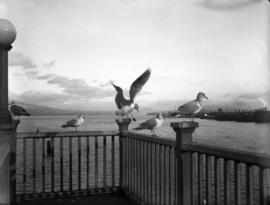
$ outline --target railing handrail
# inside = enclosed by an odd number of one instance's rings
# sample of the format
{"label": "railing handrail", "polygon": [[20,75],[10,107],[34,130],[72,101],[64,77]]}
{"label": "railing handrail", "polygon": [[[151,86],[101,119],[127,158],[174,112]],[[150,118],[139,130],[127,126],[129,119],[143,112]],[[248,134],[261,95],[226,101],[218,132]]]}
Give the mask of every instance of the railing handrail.
{"label": "railing handrail", "polygon": [[77,131],[79,132],[73,131],[65,132],[61,132],[55,131],[57,132],[22,132],[16,133],[16,135],[17,139],[30,138],[37,138],[56,137],[83,137],[85,136],[92,137],[113,136],[111,135],[117,136],[119,135],[119,131]]}
{"label": "railing handrail", "polygon": [[183,151],[190,151],[213,156],[223,158],[227,160],[233,160],[237,162],[241,162],[246,163],[250,165],[254,165],[263,167],[264,168],[270,168],[270,155],[266,154],[255,153],[248,151],[230,148],[228,148],[220,146],[210,145],[201,143],[191,142],[187,142],[183,144]]}
{"label": "railing handrail", "polygon": [[159,144],[170,146],[175,148],[176,144],[175,146],[175,140],[169,139],[163,137],[157,136],[153,136],[145,134],[140,133],[128,132],[127,133],[123,133],[122,136],[125,137],[130,137],[140,140],[149,142]]}

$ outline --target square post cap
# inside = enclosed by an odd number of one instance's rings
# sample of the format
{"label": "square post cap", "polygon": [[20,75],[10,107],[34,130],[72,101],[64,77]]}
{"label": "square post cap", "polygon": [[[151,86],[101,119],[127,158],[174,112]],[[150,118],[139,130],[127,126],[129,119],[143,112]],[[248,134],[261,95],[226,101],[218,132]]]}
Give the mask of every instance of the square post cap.
{"label": "square post cap", "polygon": [[125,119],[117,119],[114,121],[118,124],[119,128],[119,132],[121,133],[126,132],[128,132],[128,127],[131,121],[131,119],[127,118],[123,118]]}
{"label": "square post cap", "polygon": [[174,130],[183,129],[194,129],[198,127],[199,127],[199,123],[197,122],[182,121],[180,122],[171,122],[170,126],[171,124],[171,126]]}

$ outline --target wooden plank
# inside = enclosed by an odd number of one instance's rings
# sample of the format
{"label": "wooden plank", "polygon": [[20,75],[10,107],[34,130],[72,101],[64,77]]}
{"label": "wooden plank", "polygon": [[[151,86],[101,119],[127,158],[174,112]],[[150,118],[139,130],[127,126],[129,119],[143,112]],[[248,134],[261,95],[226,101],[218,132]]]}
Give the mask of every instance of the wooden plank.
{"label": "wooden plank", "polygon": [[234,181],[235,189],[234,187],[235,195],[235,205],[241,204],[241,168],[240,163],[236,162],[234,162]]}
{"label": "wooden plank", "polygon": [[[184,167],[182,175],[183,181],[183,188],[184,186],[183,193],[183,204],[191,204],[192,202],[191,196],[192,196],[192,160],[192,153],[190,152],[186,152],[182,154],[183,166]],[[203,196],[202,194],[201,197]],[[178,172],[179,174],[179,171]]]}
{"label": "wooden plank", "polygon": [[55,172],[54,167],[54,138],[52,137],[50,141],[51,141],[51,149],[50,147],[51,153],[50,157],[51,159],[51,192],[54,192],[54,170]]}
{"label": "wooden plank", "polygon": [[154,155],[153,160],[153,179],[154,183],[153,185],[154,195],[153,203],[156,204],[157,204],[157,179],[156,180],[157,176],[157,163],[156,152],[156,148],[157,146],[154,142],[153,145],[153,157]]}
{"label": "wooden plank", "polygon": [[73,167],[72,164],[72,139],[74,138],[70,137],[69,138],[69,191],[72,191],[72,178],[73,180],[72,167]]}
{"label": "wooden plank", "polygon": [[191,143],[184,143],[183,146],[183,151],[189,151],[207,154],[210,155],[228,160],[232,160],[249,164],[256,165],[260,166],[264,168],[266,167],[270,168],[270,155],[262,154],[251,152],[239,150],[217,146],[209,145],[198,143],[193,142]]}
{"label": "wooden plank", "polygon": [[107,147],[107,143],[106,136],[103,136],[103,187],[106,187],[107,185],[106,178],[107,168],[106,163],[107,165],[106,153]]}
{"label": "wooden plank", "polygon": [[143,134],[141,133],[130,132],[126,133],[123,133],[123,136],[130,137],[134,139],[139,139],[137,140],[151,142],[158,144],[165,145],[173,147],[175,147],[175,142],[174,140],[161,137],[157,136],[153,137],[150,135]]}
{"label": "wooden plank", "polygon": [[[112,177],[112,187],[116,186],[115,185],[115,137],[116,136],[112,135],[111,152],[111,156],[112,164],[111,168],[112,170],[111,169]],[[122,163],[124,162],[123,157],[125,156],[122,154],[127,152],[123,152],[123,150],[125,147],[125,142],[122,141],[127,139],[122,138],[124,137],[119,137],[120,152],[119,151],[120,155],[120,158],[119,156],[120,162],[120,170],[123,170],[123,165],[125,168],[126,164],[127,163]],[[126,176],[125,172],[123,172],[121,171],[120,176],[125,176]],[[122,177],[122,179],[121,181],[125,179],[125,177]],[[122,185],[124,184],[119,184]]]}
{"label": "wooden plank", "polygon": [[254,203],[253,198],[254,200],[253,191],[253,171],[252,166],[246,165],[246,195],[247,205],[253,205]]}
{"label": "wooden plank", "polygon": [[220,160],[219,158],[215,158],[215,200],[216,204],[220,204],[221,202],[220,190],[221,186],[221,179],[220,181],[221,169]]}
{"label": "wooden plank", "polygon": [[210,205],[211,203],[211,165],[210,160],[211,160],[210,156],[206,155],[205,158],[205,164],[206,172],[205,170],[206,174],[205,172],[206,180],[205,178],[206,188],[206,204]]}
{"label": "wooden plank", "polygon": [[44,194],[45,190],[45,181],[46,177],[45,166],[45,156],[46,158],[45,153],[45,138],[42,138],[42,191]]}
{"label": "wooden plank", "polygon": [[226,204],[230,204],[231,199],[230,188],[230,161],[226,160],[224,160],[224,200]]}
{"label": "wooden plank", "polygon": [[89,156],[90,152],[90,146],[89,137],[86,137],[86,174],[87,182],[86,180],[87,185],[86,186],[88,191],[90,188],[89,177],[90,171],[89,166],[90,160]]}
{"label": "wooden plank", "polygon": [[63,138],[60,138],[60,191],[63,192],[63,174],[64,176],[63,169]]}
{"label": "wooden plank", "polygon": [[149,163],[148,161],[149,165],[149,187],[148,185],[149,193],[149,203],[152,204],[153,204],[153,182],[152,178],[153,170],[153,156],[152,143],[148,143],[149,155]]}
{"label": "wooden plank", "polygon": [[265,193],[264,178],[264,170],[263,168],[259,168],[259,190],[260,204],[262,205],[266,205]]}
{"label": "wooden plank", "polygon": [[95,188],[98,188],[98,176],[99,178],[98,171],[98,138],[96,135],[95,140]]}
{"label": "wooden plank", "polygon": [[139,156],[138,145],[138,141],[136,138],[134,143],[135,149],[135,157],[134,161],[135,161],[136,170],[135,181],[136,179],[135,184],[135,191],[137,195],[139,192],[139,170],[138,172],[139,168]]}
{"label": "wooden plank", "polygon": [[79,137],[81,136],[77,137],[78,143],[78,190],[81,190],[81,137]]}
{"label": "wooden plank", "polygon": [[198,171],[197,169],[198,175],[198,200],[199,204],[204,204],[203,199],[204,201],[203,194],[203,165],[202,156],[204,155],[200,154],[198,156]]}
{"label": "wooden plank", "polygon": [[32,149],[33,164],[32,171],[32,192],[35,193],[36,193],[36,138],[33,138],[32,141],[33,142]]}
{"label": "wooden plank", "polygon": [[171,149],[173,148],[168,147],[168,165],[169,163],[168,168],[168,204],[171,205],[172,203],[172,199],[171,201],[172,195],[172,183],[173,185],[172,180],[172,158],[171,154],[172,156],[172,152]]}
{"label": "wooden plank", "polygon": [[109,136],[113,135],[118,136],[120,132],[116,131],[81,131],[75,132],[77,131],[71,132],[72,131],[68,131],[66,132],[40,132],[38,136],[36,132],[22,132],[16,133],[16,137],[17,139],[28,138],[41,138],[46,137],[44,138],[59,137],[92,137],[101,136],[99,137],[105,136]]}
{"label": "wooden plank", "polygon": [[23,193],[26,194],[26,172],[27,170],[26,169],[27,155],[26,148],[27,150],[26,145],[27,147],[26,139],[23,139]]}

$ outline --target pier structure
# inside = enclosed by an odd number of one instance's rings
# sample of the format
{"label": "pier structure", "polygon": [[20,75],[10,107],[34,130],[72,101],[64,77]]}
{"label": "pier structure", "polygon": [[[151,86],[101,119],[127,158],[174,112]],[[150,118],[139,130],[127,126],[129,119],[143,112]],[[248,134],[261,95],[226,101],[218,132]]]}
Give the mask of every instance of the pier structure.
{"label": "pier structure", "polygon": [[12,119],[8,111],[8,52],[11,48],[11,43],[15,40],[16,30],[8,20],[0,19],[0,72],[1,76],[0,87],[0,181],[0,204],[17,204],[21,205],[42,204],[105,204],[177,205],[226,204],[256,204],[265,205],[269,204],[270,188],[270,155],[260,154],[228,148],[199,143],[193,140],[193,132],[199,125],[195,122],[176,122],[170,124],[175,133],[175,139],[171,139],[166,136],[152,136],[129,130],[130,120],[115,120],[120,129],[113,131],[46,132],[16,133],[16,123]]}

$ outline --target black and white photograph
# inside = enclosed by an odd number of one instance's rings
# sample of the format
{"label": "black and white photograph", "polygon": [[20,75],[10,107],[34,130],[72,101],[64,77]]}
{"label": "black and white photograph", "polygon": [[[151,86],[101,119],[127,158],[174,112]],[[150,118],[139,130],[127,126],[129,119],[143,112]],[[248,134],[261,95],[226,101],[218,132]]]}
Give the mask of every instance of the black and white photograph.
{"label": "black and white photograph", "polygon": [[0,205],[158,205],[270,205],[270,0],[0,0]]}

